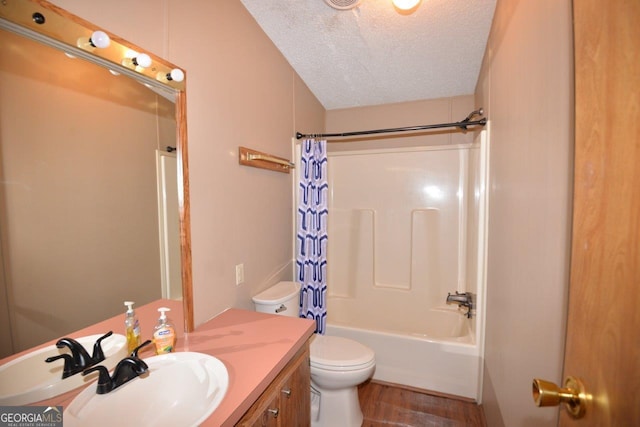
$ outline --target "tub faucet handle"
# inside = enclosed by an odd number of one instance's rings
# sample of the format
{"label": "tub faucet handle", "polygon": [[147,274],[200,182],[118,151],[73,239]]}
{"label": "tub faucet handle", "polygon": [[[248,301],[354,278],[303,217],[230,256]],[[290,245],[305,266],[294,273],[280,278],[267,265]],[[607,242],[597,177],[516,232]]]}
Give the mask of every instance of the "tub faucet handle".
{"label": "tub faucet handle", "polygon": [[467,318],[472,318],[472,310],[474,307],[474,298],[472,293],[468,292],[460,293],[457,290],[454,296],[449,292],[446,299],[447,304],[453,303],[458,304],[459,307],[464,307],[468,310],[465,314]]}

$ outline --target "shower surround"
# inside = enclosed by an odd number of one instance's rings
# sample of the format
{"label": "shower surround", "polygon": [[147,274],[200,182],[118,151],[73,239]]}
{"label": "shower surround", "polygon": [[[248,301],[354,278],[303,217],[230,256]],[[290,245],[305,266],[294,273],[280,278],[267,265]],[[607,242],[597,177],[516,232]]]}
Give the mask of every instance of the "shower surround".
{"label": "shower surround", "polygon": [[[484,298],[484,225],[486,221],[485,184],[487,173],[488,153],[483,130],[474,144],[337,152],[329,153],[329,170],[328,327],[327,333],[355,339],[375,349],[377,364],[375,379],[480,400],[483,308]],[[462,310],[445,303],[448,292],[473,292],[476,304],[471,320],[465,317]]]}

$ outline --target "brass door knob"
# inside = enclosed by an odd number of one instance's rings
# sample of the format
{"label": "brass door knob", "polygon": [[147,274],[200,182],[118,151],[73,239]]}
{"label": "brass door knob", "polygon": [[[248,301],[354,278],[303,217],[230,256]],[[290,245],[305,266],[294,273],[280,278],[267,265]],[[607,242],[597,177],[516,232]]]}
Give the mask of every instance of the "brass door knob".
{"label": "brass door knob", "polygon": [[564,403],[567,410],[573,418],[580,418],[585,415],[587,398],[582,382],[574,377],[568,376],[565,380],[563,389],[559,387],[554,383],[539,379],[533,379],[532,391],[534,402],[538,407],[549,406],[556,406]]}

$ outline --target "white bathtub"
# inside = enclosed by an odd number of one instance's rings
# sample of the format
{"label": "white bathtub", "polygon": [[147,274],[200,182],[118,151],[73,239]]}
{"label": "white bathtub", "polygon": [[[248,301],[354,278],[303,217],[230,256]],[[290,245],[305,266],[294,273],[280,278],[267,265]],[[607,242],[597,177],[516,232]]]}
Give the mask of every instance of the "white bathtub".
{"label": "white bathtub", "polygon": [[373,349],[376,355],[376,370],[373,378],[377,380],[478,400],[480,360],[478,346],[476,345],[471,320],[453,309],[433,309],[424,311],[421,324],[404,325],[404,330],[394,330],[382,323],[383,316],[352,316],[353,311],[346,313],[334,310],[332,315],[332,305],[336,310],[341,305],[330,299],[328,303],[329,311],[327,335],[339,336],[353,339],[366,345]]}

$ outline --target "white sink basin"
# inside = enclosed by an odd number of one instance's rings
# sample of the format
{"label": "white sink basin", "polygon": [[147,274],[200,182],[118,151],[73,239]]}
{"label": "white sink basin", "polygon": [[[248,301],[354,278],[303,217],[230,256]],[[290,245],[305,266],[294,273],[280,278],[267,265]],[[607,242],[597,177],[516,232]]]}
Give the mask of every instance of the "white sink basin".
{"label": "white sink basin", "polygon": [[[92,373],[86,376],[79,373],[62,380],[64,360],[59,360],[49,363],[44,362],[49,357],[69,353],[68,349],[58,349],[55,345],[51,345],[29,353],[0,366],[0,406],[19,405],[24,405],[36,402],[56,396],[87,384],[97,379],[97,373]],[[118,334],[114,334],[102,340],[102,348],[106,358],[101,364],[111,369],[127,354],[126,337]],[[88,353],[92,355],[94,342],[103,335],[93,335],[74,339],[84,346]]]}
{"label": "white sink basin", "polygon": [[229,380],[227,369],[219,359],[205,354],[193,352],[178,352],[143,359],[149,368],[148,372],[124,384],[107,394],[98,395],[94,386],[89,386],[78,395],[65,410],[63,417],[65,427],[84,426],[100,427],[105,426],[152,426],[157,427],[196,426],[209,417],[221,402],[228,388]]}

